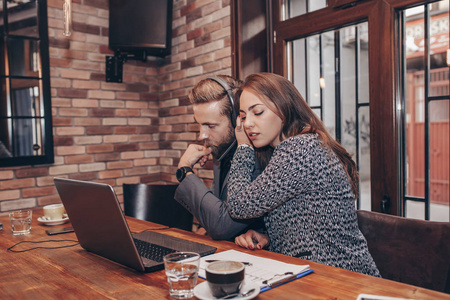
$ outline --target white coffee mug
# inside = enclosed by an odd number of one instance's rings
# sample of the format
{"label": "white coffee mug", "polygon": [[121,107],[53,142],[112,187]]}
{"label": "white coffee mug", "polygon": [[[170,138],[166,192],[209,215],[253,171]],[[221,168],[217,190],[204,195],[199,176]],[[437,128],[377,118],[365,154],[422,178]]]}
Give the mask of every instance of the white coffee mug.
{"label": "white coffee mug", "polygon": [[51,204],[53,205],[48,205],[43,207],[44,215],[47,220],[59,220],[63,219],[65,211],[63,204]]}

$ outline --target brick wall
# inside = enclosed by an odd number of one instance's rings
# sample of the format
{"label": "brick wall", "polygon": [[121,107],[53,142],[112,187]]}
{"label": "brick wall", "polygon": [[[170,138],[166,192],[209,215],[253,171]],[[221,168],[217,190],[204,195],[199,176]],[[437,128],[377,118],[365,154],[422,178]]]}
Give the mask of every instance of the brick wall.
{"label": "brick wall", "polygon": [[[105,56],[113,54],[108,48],[108,0],[73,0],[73,30],[71,36],[67,38],[62,35],[63,21],[62,0],[48,0],[48,15],[50,50],[51,86],[55,163],[51,165],[0,168],[0,212],[45,205],[60,201],[53,184],[53,177],[62,177],[107,183],[113,186],[121,199],[123,183],[146,183],[177,182],[174,175],[179,158],[188,144],[197,138],[198,127],[193,120],[192,111],[187,98],[188,91],[200,79],[212,74],[231,74],[230,5],[228,0],[174,0],[172,47],[172,55],[164,59],[150,59],[146,62],[127,61],[124,65],[123,83],[105,83]],[[198,170],[199,175],[209,184],[212,177],[211,164],[205,169]]]}

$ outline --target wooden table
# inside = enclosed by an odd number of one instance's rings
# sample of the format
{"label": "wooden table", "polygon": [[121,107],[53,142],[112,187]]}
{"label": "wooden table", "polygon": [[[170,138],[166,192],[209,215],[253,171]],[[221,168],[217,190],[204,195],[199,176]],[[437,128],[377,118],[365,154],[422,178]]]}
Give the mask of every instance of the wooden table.
{"label": "wooden table", "polygon": [[[37,222],[37,217],[42,216],[42,210],[34,210],[31,234],[13,237],[8,216],[0,216],[0,223],[4,223],[0,234],[0,299],[172,299],[168,294],[168,286],[164,271],[149,273],[140,273],[88,252],[79,246],[56,249],[38,249],[21,253],[7,252],[8,248],[21,241],[36,241],[77,239],[74,233],[51,236],[46,235],[45,230],[53,227],[43,226]],[[416,299],[450,299],[450,295],[357,273],[266,251],[252,251],[243,249],[230,242],[213,240],[207,237],[176,229],[163,229],[158,232],[215,246],[220,251],[234,249],[260,256],[296,264],[309,264],[314,271],[312,274],[271,290],[262,293],[255,299],[355,299],[361,293]],[[137,232],[151,228],[163,228],[164,226],[131,218],[127,219],[132,232]],[[39,246],[59,246],[71,244],[69,242],[60,243],[22,244],[14,248],[18,250]],[[70,223],[57,226],[59,227],[70,226]]]}

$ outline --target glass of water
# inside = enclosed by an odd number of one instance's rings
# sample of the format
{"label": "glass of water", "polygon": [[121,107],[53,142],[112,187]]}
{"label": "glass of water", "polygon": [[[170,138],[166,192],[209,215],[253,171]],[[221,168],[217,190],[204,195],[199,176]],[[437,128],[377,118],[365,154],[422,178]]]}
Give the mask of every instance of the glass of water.
{"label": "glass of water", "polygon": [[29,234],[31,230],[32,210],[18,210],[20,211],[16,211],[9,213],[9,214],[13,235],[20,235]]}
{"label": "glass of water", "polygon": [[189,252],[176,252],[164,256],[165,271],[169,285],[169,292],[171,297],[181,299],[190,298],[194,296],[193,290],[197,283],[200,258],[199,253]]}

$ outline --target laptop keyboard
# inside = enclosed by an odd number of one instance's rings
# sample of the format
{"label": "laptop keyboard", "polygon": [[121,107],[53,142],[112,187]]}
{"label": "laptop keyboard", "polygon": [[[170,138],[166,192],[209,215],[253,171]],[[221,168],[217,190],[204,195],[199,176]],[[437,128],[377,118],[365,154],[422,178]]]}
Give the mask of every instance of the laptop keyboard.
{"label": "laptop keyboard", "polygon": [[176,252],[176,250],[168,248],[158,245],[154,244],[144,241],[136,239],[134,239],[134,242],[138,251],[138,252],[141,256],[154,261],[159,262],[163,262],[163,257],[167,254],[171,253]]}

